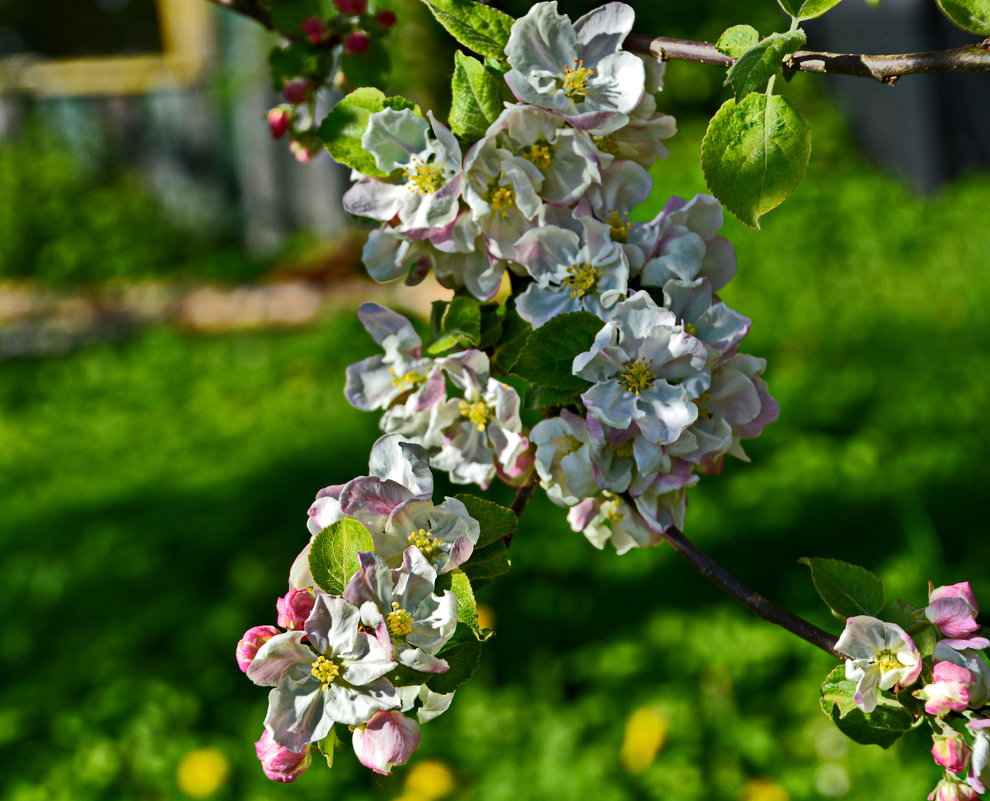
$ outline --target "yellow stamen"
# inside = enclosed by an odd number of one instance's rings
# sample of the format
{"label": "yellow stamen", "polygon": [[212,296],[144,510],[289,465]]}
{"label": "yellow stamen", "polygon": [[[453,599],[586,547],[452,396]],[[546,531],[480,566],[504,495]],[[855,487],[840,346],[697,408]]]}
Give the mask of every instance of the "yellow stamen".
{"label": "yellow stamen", "polygon": [[392,611],[386,616],[387,626],[389,631],[392,636],[399,637],[408,634],[412,631],[413,623],[413,619],[409,612],[401,608],[398,602],[392,602]]}
{"label": "yellow stamen", "polygon": [[403,171],[409,190],[421,195],[432,194],[439,190],[445,183],[442,165],[435,163],[427,163],[417,157],[413,157],[410,163]]}
{"label": "yellow stamen", "polygon": [[656,378],[652,373],[650,367],[653,360],[642,359],[630,360],[623,363],[623,370],[617,374],[618,381],[628,391],[638,395],[644,390],[650,387],[655,382]]}
{"label": "yellow stamen", "polygon": [[697,330],[695,326],[691,323],[685,321],[683,327],[684,331],[690,335],[695,337],[697,334]]}
{"label": "yellow stamen", "polygon": [[413,532],[408,536],[407,541],[416,547],[428,558],[432,556],[441,549],[441,544],[431,533],[424,529],[420,529]]}
{"label": "yellow stamen", "polygon": [[613,209],[608,211],[604,221],[609,225],[611,236],[614,241],[623,242],[627,240],[632,224],[630,221],[628,212]]}
{"label": "yellow stamen", "polygon": [[878,654],[875,662],[881,669],[884,672],[901,669],[905,667],[893,652],[885,649]]}
{"label": "yellow stamen", "polygon": [[339,673],[340,669],[338,664],[324,656],[319,656],[312,666],[311,673],[322,684],[322,690],[326,691]]}
{"label": "yellow stamen", "polygon": [[[415,371],[409,371],[403,375],[395,377],[392,382],[393,386],[398,387],[407,386],[410,390],[425,382],[426,378],[424,375]],[[395,369],[389,368],[393,375]]]}
{"label": "yellow stamen", "polygon": [[526,149],[522,155],[540,170],[545,170],[550,166],[552,157],[552,150],[550,145],[545,142],[537,142]]}
{"label": "yellow stamen", "polygon": [[499,212],[501,216],[506,217],[509,209],[515,205],[515,193],[512,187],[505,186],[500,186],[492,189],[489,194],[489,204],[493,210]]}
{"label": "yellow stamen", "polygon": [[581,102],[586,98],[588,81],[594,74],[595,70],[584,67],[583,60],[575,58],[572,65],[564,65],[563,73],[562,89],[567,96],[576,102]]}
{"label": "yellow stamen", "polygon": [[488,405],[483,401],[477,401],[473,403],[469,403],[465,401],[460,401],[459,408],[462,416],[466,417],[471,423],[475,425],[478,431],[484,431],[492,416],[492,411]]}
{"label": "yellow stamen", "polygon": [[605,518],[603,522],[606,527],[611,529],[615,525],[621,522],[624,516],[620,509],[620,502],[618,498],[613,498],[604,502],[601,506],[601,511]]}
{"label": "yellow stamen", "polygon": [[704,404],[710,400],[711,396],[711,390],[707,390],[692,402],[697,406],[699,419],[708,419],[712,417],[712,413],[705,408]]}
{"label": "yellow stamen", "polygon": [[601,274],[597,269],[588,264],[581,264],[579,265],[572,265],[567,268],[568,275],[564,278],[562,282],[565,287],[569,288],[569,293],[571,297],[581,297],[594,288]]}
{"label": "yellow stamen", "polygon": [[615,455],[621,458],[630,458],[634,455],[633,442],[631,441],[627,441],[613,447]]}
{"label": "yellow stamen", "polygon": [[594,144],[602,152],[614,156],[619,156],[619,147],[613,135],[592,136]]}

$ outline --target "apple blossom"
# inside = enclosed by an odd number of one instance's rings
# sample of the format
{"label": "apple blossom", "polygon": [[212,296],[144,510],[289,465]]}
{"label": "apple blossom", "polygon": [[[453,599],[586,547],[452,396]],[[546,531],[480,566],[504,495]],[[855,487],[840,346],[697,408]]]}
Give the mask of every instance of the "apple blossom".
{"label": "apple blossom", "polygon": [[877,691],[910,686],[918,679],[922,668],[921,656],[909,635],[900,627],[895,624],[884,622],[869,616],[861,615],[848,618],[844,629],[835,646],[837,651],[846,655],[846,679],[857,682],[854,702],[865,712],[871,712],[878,706]]}

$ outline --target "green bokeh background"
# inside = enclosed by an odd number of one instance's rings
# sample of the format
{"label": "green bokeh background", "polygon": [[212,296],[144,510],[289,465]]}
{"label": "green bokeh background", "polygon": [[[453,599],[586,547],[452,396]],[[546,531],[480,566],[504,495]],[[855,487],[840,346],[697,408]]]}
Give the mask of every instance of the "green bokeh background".
{"label": "green bokeh background", "polygon": [[[293,786],[267,783],[252,752],[265,710],[265,691],[250,684],[233,664],[234,645],[246,627],[273,622],[289,563],[306,540],[305,511],[317,489],[364,472],[377,420],[346,405],[342,392],[345,365],[377,351],[353,317],[345,314],[300,331],[198,336],[163,327],[57,358],[25,359],[0,365],[0,526],[3,635],[0,639],[0,796],[11,801],[111,801],[183,799],[175,778],[180,760],[194,749],[216,748],[230,765],[215,799],[393,799],[402,795],[404,775],[372,776],[343,751],[331,772],[317,765]],[[972,581],[978,598],[990,603],[990,545],[985,534],[990,395],[990,180],[971,174],[931,197],[916,197],[863,161],[849,144],[844,123],[807,81],[793,84],[813,123],[816,146],[809,175],[794,197],[754,232],[729,219],[723,232],[737,245],[739,272],[722,297],[754,321],[743,350],[768,359],[766,378],[782,409],[780,420],[748,448],[753,464],[735,463],[691,492],[686,532],[715,558],[762,593],[837,634],[841,627],[817,601],[800,556],[839,557],[865,565],[883,577],[890,596],[923,603],[927,582]],[[900,801],[923,798],[938,779],[925,732],[913,732],[887,752],[846,742],[818,709],[816,688],[835,660],[733,605],[664,547],[623,555],[596,551],[565,524],[563,512],[538,499],[528,508],[512,548],[513,570],[478,593],[497,620],[480,669],[446,714],[425,728],[420,758],[441,759],[458,778],[454,797],[482,801],[803,800]],[[651,216],[670,195],[705,191],[696,156],[704,123],[687,116],[668,160],[655,167],[655,190],[642,216]],[[618,758],[628,716],[645,705],[667,722],[666,741],[651,766],[637,774]],[[136,261],[119,274],[142,274]]]}

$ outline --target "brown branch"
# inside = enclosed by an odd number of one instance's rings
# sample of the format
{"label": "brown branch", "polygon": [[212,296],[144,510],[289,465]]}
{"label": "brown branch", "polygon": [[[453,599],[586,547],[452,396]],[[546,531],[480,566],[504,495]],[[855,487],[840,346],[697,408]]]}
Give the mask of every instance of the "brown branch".
{"label": "brown branch", "polygon": [[[528,504],[540,482],[539,476],[534,466],[531,472],[525,483],[519,487],[509,507],[518,519],[522,514]],[[513,534],[509,533],[503,537],[503,542],[506,548],[510,547],[512,540]]]}
{"label": "brown branch", "polygon": [[[792,72],[809,72],[846,75],[871,78],[891,84],[900,76],[911,74],[990,70],[990,38],[982,42],[947,50],[888,55],[842,54],[798,50],[785,64],[785,70]],[[664,61],[673,59],[690,61],[717,66],[728,67],[735,63],[734,59],[719,52],[712,44],[665,37],[656,37],[632,33],[625,39],[625,48],[633,52],[653,56]]]}
{"label": "brown branch", "polygon": [[766,621],[778,625],[835,657],[844,658],[835,648],[837,638],[794,614],[778,606],[750,588],[715,562],[688,539],[677,528],[671,527],[664,536],[665,540],[698,572]]}

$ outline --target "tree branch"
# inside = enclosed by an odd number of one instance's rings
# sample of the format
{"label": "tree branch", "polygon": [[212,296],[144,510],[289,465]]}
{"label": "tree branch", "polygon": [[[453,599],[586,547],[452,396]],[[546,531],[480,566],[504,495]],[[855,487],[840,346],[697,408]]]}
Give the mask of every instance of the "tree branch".
{"label": "tree branch", "polygon": [[[990,70],[990,38],[982,42],[947,50],[888,55],[842,54],[798,50],[785,64],[785,70],[846,75],[871,78],[891,84],[903,75],[911,74]],[[625,39],[625,49],[641,54],[651,55],[663,61],[674,59],[690,61],[717,66],[728,67],[735,63],[734,59],[720,53],[712,44],[666,37],[656,37],[632,33]]]}
{"label": "tree branch", "polygon": [[[522,514],[528,504],[540,482],[539,474],[534,467],[531,472],[525,483],[519,487],[509,507],[518,519]],[[512,533],[503,536],[503,542],[506,548],[510,547],[512,540]]]}
{"label": "tree branch", "polygon": [[715,562],[695,545],[677,528],[671,527],[664,536],[665,540],[698,572],[766,621],[778,625],[835,657],[844,658],[835,648],[837,638],[794,614],[778,606],[744,584]]}

